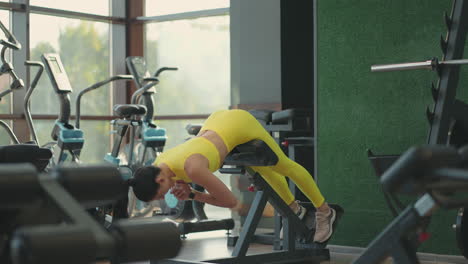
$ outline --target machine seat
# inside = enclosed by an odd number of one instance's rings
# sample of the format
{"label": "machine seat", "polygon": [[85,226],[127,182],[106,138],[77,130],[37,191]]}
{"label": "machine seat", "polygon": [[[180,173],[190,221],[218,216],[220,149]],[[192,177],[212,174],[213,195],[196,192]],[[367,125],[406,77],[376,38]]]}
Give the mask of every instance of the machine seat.
{"label": "machine seat", "polygon": [[45,148],[40,148],[39,146],[31,144],[17,144],[19,145],[14,145],[0,146],[0,163],[31,163],[36,167],[38,171],[42,171],[46,168],[52,155],[52,150]]}
{"label": "machine seat", "polygon": [[132,104],[118,104],[113,107],[114,112],[117,116],[127,118],[131,117],[133,115],[141,115],[139,116],[146,114],[146,108],[144,105]]}

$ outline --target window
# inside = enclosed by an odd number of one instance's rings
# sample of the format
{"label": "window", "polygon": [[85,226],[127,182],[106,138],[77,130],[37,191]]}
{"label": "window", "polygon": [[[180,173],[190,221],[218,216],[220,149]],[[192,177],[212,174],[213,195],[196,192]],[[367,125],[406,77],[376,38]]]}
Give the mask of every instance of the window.
{"label": "window", "polygon": [[216,110],[228,108],[230,101],[230,74],[229,16],[221,16],[213,17],[148,24],[146,30],[146,44],[145,51],[148,68],[151,72],[155,72],[157,68],[166,66],[179,68],[178,72],[166,72],[161,75],[160,83],[157,87],[158,91],[155,100],[159,115],[208,114]]}
{"label": "window", "polygon": [[[80,91],[99,81],[106,79],[110,76],[109,41],[109,24],[105,23],[35,14],[31,14],[30,44],[31,48],[30,55],[32,60],[41,61],[41,55],[45,53],[59,53],[73,89],[71,95],[72,107],[74,107],[76,98]],[[53,91],[50,81],[45,71],[31,98],[31,109],[33,114],[58,114],[60,105],[56,95]],[[111,115],[110,110],[112,94],[109,87],[103,87],[82,97],[81,113],[85,115]],[[45,34],[43,27],[48,29]],[[34,100],[40,97],[40,101]],[[72,109],[73,114],[76,109]]]}
{"label": "window", "polygon": [[157,16],[178,13],[204,10],[209,9],[224,8],[228,8],[230,4],[229,0],[173,0],[169,1],[165,0],[146,0],[146,4],[145,8],[146,12],[146,16]]}
{"label": "window", "polygon": [[[1,98],[0,103],[0,114],[10,114],[11,100],[11,95],[8,95]],[[5,74],[0,76],[0,92],[4,91],[9,88],[11,81],[9,75]],[[9,12],[4,10],[0,10],[0,19],[3,24],[6,28],[10,28],[9,13]],[[5,38],[5,35],[2,33],[0,33],[0,38]],[[7,59],[11,59],[11,53],[9,53],[7,57]]]}

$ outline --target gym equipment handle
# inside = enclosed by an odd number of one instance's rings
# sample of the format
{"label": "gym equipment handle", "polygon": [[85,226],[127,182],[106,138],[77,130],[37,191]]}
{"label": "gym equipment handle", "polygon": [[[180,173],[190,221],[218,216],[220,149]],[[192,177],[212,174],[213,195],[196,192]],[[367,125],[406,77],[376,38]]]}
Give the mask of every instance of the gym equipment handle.
{"label": "gym equipment handle", "polygon": [[80,114],[81,106],[81,99],[84,94],[101,87],[111,82],[118,80],[133,80],[133,76],[131,75],[117,75],[110,78],[100,82],[96,83],[89,87],[81,91],[78,95],[76,101],[76,118],[75,127],[78,128],[80,127],[80,120],[81,112]]}
{"label": "gym equipment handle", "polygon": [[149,78],[144,78],[144,81],[150,82],[146,84],[141,88],[135,91],[132,95],[131,100],[131,104],[136,104],[137,100],[141,94],[142,94],[152,87],[158,84],[159,83],[159,79],[155,77],[147,77]]}
{"label": "gym equipment handle", "polygon": [[431,146],[413,147],[400,156],[400,158],[393,163],[391,167],[384,172],[380,180],[382,185],[385,190],[391,193],[402,192],[409,194],[420,194],[427,191],[427,188],[430,188],[430,183],[434,183],[434,177],[431,178],[431,174],[437,169],[447,167],[455,167],[460,164],[462,160],[456,149],[449,147],[437,145]]}
{"label": "gym equipment handle", "polygon": [[4,25],[0,20],[0,28],[3,32],[7,38],[8,40],[1,39],[0,41],[0,45],[3,45],[7,47],[12,49],[17,50],[21,49],[21,44],[17,41],[15,37]]}
{"label": "gym equipment handle", "polygon": [[37,66],[38,70],[35,77],[25,95],[23,107],[28,127],[33,137],[33,140],[37,143],[35,144],[40,145],[34,125],[32,119],[30,108],[30,98],[43,72],[44,68],[44,64],[40,62],[34,61],[25,61],[25,65],[28,66]]}
{"label": "gym equipment handle", "polygon": [[402,63],[396,64],[392,64],[372,65],[371,67],[371,71],[374,72],[385,72],[403,70],[427,69],[431,69],[431,70],[437,65],[435,64],[434,64],[433,60],[427,60],[429,61],[417,62]]}
{"label": "gym equipment handle", "polygon": [[403,70],[428,69],[431,70],[436,70],[439,65],[448,65],[448,66],[468,64],[468,59],[462,59],[452,60],[440,61],[436,58],[421,62],[413,62],[394,64],[371,65],[371,72],[383,72]]}
{"label": "gym equipment handle", "polygon": [[176,71],[179,69],[176,67],[163,67],[159,69],[158,69],[154,75],[154,77],[158,77],[162,72],[170,70],[171,71]]}

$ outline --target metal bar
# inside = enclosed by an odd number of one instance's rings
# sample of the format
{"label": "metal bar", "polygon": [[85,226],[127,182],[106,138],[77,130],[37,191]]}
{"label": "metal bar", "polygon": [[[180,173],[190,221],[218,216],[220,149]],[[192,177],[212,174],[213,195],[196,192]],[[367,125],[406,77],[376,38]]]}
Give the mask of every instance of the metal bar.
{"label": "metal bar", "polygon": [[[450,108],[454,102],[456,95],[456,89],[459,80],[460,66],[458,65],[454,65],[451,67],[442,67],[440,71],[440,77],[438,98],[434,108],[434,117],[430,125],[430,128],[428,136],[428,144],[446,144],[451,120]],[[462,58],[463,54],[468,26],[468,2],[456,0],[454,3],[451,16],[452,22],[448,35],[447,42],[447,49],[443,61],[452,60]]]}
{"label": "metal bar", "polygon": [[371,72],[385,72],[403,70],[427,69],[433,70],[437,68],[438,65],[448,65],[446,66],[461,65],[468,64],[468,59],[447,60],[445,61],[437,61],[437,59],[433,59],[435,60],[431,60],[420,62],[413,62],[393,64],[371,65]]}
{"label": "metal bar", "polygon": [[468,59],[458,59],[456,60],[440,61],[439,64],[452,65],[459,65],[468,64]]}
{"label": "metal bar", "polygon": [[385,72],[403,70],[427,69],[433,69],[435,65],[433,61],[431,60],[427,60],[429,61],[417,62],[413,62],[394,64],[393,64],[371,65],[371,71],[374,72]]}
{"label": "metal bar", "polygon": [[[378,263],[389,255],[397,254],[399,258],[402,258],[401,252],[402,253],[410,254],[410,252],[400,250],[403,239],[406,239],[408,232],[412,232],[416,229],[422,220],[412,206],[408,206],[405,210],[386,227],[367,247],[363,254],[352,263],[355,264],[359,264]],[[400,264],[413,263],[415,262],[400,262],[396,259],[395,261]]]}
{"label": "metal bar", "polygon": [[270,186],[260,175],[256,179],[255,184],[261,188],[264,192],[268,193],[268,200],[274,207],[283,217],[287,217],[291,223],[290,223],[295,229],[298,233],[304,234],[309,230],[296,214],[294,214],[292,210]]}
{"label": "metal bar", "polygon": [[0,2],[0,9],[6,9],[10,11],[25,11],[26,9],[26,5],[24,4],[16,3],[12,3]]}
{"label": "metal bar", "polygon": [[[295,263],[299,264],[306,263],[315,263],[317,264],[329,259],[329,253],[328,249],[300,249],[292,252],[288,251],[283,251],[268,253],[251,255],[243,257],[241,261],[234,258],[214,259],[204,261],[205,263],[234,264],[242,263],[243,264],[254,264],[273,263],[277,264],[284,263]],[[189,263],[191,262],[179,261],[173,263]]]}
{"label": "metal bar", "polygon": [[14,142],[15,144],[19,144],[20,143],[18,139],[10,127],[7,123],[1,120],[0,121],[0,126],[4,128],[10,137]]}
{"label": "metal bar", "polygon": [[[168,115],[158,116],[153,120],[177,120],[198,119],[205,119],[209,117],[209,115],[202,114],[198,115]],[[121,118],[118,116],[108,116],[88,115],[84,115],[79,118],[82,120],[111,120]],[[32,114],[32,118],[36,120],[56,120],[58,117],[58,115],[40,114]],[[13,120],[23,119],[25,118],[23,114],[0,114],[0,119]],[[75,119],[75,116],[71,116],[70,119]]]}
{"label": "metal bar", "polygon": [[262,215],[264,207],[266,206],[267,198],[267,194],[263,191],[257,191],[256,195],[249,211],[246,219],[244,223],[244,227],[242,230],[238,240],[236,243],[235,247],[232,252],[232,256],[237,258],[241,257],[245,257],[248,249],[249,245],[251,239],[254,234]]}
{"label": "metal bar", "polygon": [[180,20],[193,19],[203,17],[220,16],[229,14],[230,8],[218,8],[216,9],[211,9],[196,11],[187,12],[171,14],[165,15],[144,17],[137,17],[136,20],[138,22],[151,23]]}
{"label": "metal bar", "polygon": [[36,6],[30,6],[31,12],[40,14],[60,16],[64,17],[80,19],[84,19],[101,22],[106,22],[116,24],[126,24],[126,19],[122,17],[117,17],[98,15],[85,13],[66,10],[52,8]]}

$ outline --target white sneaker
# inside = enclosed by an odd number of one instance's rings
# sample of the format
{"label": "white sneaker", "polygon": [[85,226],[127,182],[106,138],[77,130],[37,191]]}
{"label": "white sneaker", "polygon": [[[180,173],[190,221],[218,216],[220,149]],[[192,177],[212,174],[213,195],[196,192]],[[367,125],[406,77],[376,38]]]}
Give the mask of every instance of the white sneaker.
{"label": "white sneaker", "polygon": [[316,218],[316,226],[314,238],[314,242],[322,243],[323,242],[327,241],[331,236],[333,232],[333,224],[336,218],[336,213],[334,209],[330,208],[331,209],[327,212],[322,212],[317,210],[315,214]]}

